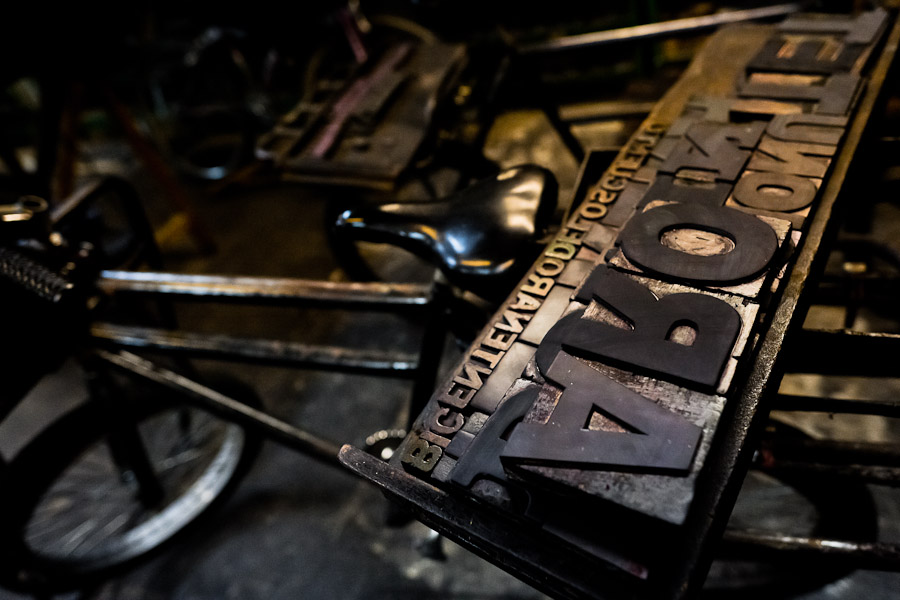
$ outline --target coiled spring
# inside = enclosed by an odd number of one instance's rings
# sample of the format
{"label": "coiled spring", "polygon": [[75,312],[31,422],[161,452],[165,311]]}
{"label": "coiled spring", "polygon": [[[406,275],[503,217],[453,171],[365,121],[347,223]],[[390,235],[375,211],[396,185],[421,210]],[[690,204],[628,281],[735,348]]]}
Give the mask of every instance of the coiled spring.
{"label": "coiled spring", "polygon": [[52,303],[61,303],[75,286],[58,274],[32,259],[8,248],[0,248],[0,280],[5,280],[26,291]]}

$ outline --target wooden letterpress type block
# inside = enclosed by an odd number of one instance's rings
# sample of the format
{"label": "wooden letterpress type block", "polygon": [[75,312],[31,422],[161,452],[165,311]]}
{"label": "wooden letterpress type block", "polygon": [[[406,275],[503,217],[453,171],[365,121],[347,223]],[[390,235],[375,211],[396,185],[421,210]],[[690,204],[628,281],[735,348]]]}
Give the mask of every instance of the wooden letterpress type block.
{"label": "wooden letterpress type block", "polygon": [[869,44],[878,38],[886,25],[888,14],[886,10],[879,7],[874,10],[861,12],[855,16],[845,15],[792,15],[776,26],[780,32],[786,33],[816,35],[827,34],[842,36],[842,41],[847,44]]}
{"label": "wooden letterpress type block", "polygon": [[[503,357],[471,401],[471,407],[476,410],[487,413],[493,412],[508,389],[521,374],[528,362],[534,354],[534,347],[517,340]],[[570,294],[571,290],[564,288],[559,288],[566,295]],[[556,288],[548,294],[548,299],[556,293]],[[537,313],[536,318],[540,316],[543,306]],[[526,328],[522,335],[529,329]],[[533,318],[529,325],[534,322]],[[520,336],[520,340],[524,339]]]}
{"label": "wooden letterpress type block", "polygon": [[866,44],[846,44],[834,38],[828,39],[818,38],[797,40],[795,36],[776,35],[769,40],[749,64],[748,68],[754,70],[794,73],[805,73],[828,74],[850,71],[866,49]]}
{"label": "wooden letterpress type block", "polygon": [[[565,269],[557,279],[556,285],[560,286],[564,286],[572,288],[578,288],[598,263],[595,261],[576,258],[568,263]],[[614,236],[610,241],[614,241]]]}
{"label": "wooden letterpress type block", "polygon": [[519,337],[519,341],[538,346],[547,332],[557,322],[569,305],[573,290],[569,287],[557,285],[548,295],[528,325]]}
{"label": "wooden letterpress type block", "polygon": [[[744,217],[738,218],[733,214],[740,211],[725,207],[719,208],[722,220],[713,222],[715,211],[703,208],[687,209],[674,204],[659,202],[647,206],[644,215],[656,210],[668,208],[666,225],[651,223],[645,226],[639,222],[628,223],[634,230],[624,229],[619,239],[620,246],[608,260],[611,266],[630,273],[661,278],[671,282],[684,281],[701,288],[736,294],[752,299],[758,299],[773,268],[780,269],[783,263],[782,248],[791,228],[790,222],[784,219],[755,215],[754,219],[764,227],[753,225]],[[656,253],[636,252],[628,242],[640,242],[642,238],[647,246],[657,245]],[[740,245],[744,245],[748,253],[735,254]],[[745,224],[740,230],[734,226],[738,219]]]}
{"label": "wooden letterpress type block", "polygon": [[[669,415],[667,419],[687,430],[693,430],[699,433],[695,446],[686,452],[691,454],[688,469],[678,473],[647,470],[640,472],[629,472],[621,468],[604,470],[601,466],[590,468],[574,468],[564,460],[551,463],[535,464],[506,459],[502,462],[508,471],[534,485],[555,488],[562,486],[603,499],[654,518],[678,524],[683,522],[693,497],[696,479],[708,453],[711,439],[725,403],[724,397],[706,394],[613,368],[596,362],[587,362],[583,366],[596,372],[596,377],[614,382],[654,406],[655,410]],[[546,393],[539,394],[534,405],[524,417],[523,424],[552,427],[549,423],[564,393],[560,387],[545,384]],[[604,432],[609,436],[630,436],[639,434],[627,431],[619,422],[595,411],[591,414],[585,433]]]}
{"label": "wooden letterpress type block", "polygon": [[822,144],[781,141],[769,136],[765,136],[753,154],[747,167],[750,171],[762,171],[820,178],[824,177],[831,162],[831,158],[837,150],[836,146],[829,144]]}
{"label": "wooden letterpress type block", "polygon": [[787,75],[775,77],[752,76],[739,83],[737,92],[738,96],[744,98],[760,98],[770,100],[782,100],[808,103],[814,113],[826,115],[846,115],[852,107],[857,97],[861,82],[860,76],[854,73],[837,73],[829,76],[820,78],[804,76],[792,77]]}
{"label": "wooden letterpress type block", "polygon": [[725,206],[727,206],[755,214],[789,221],[794,229],[801,229],[813,206],[822,180],[818,178],[810,178],[787,174],[745,171],[735,187]]}
{"label": "wooden letterpress type block", "polygon": [[732,182],[736,180],[750,156],[749,150],[756,145],[765,127],[765,122],[755,121],[750,123],[734,124],[726,124],[703,122],[692,125],[659,167],[658,172],[676,176],[684,170],[693,170],[711,172],[716,181]]}
{"label": "wooden letterpress type block", "polygon": [[535,357],[539,371],[545,375],[559,351],[564,351],[580,358],[605,362],[702,390],[728,390],[730,379],[723,376],[734,357],[740,356],[759,306],[736,296],[699,291],[695,288],[625,275],[600,265],[588,278],[563,316],[545,335]]}

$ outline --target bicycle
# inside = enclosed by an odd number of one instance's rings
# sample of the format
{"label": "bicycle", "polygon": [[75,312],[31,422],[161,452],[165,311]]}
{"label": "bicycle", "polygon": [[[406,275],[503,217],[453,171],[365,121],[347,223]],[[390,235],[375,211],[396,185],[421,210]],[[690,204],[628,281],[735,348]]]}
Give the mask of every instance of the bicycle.
{"label": "bicycle", "polygon": [[[501,285],[531,258],[553,212],[557,193],[551,173],[527,166],[505,172],[441,203],[408,204],[405,227],[400,212],[371,206],[343,215],[344,235],[352,239],[390,223],[378,230],[379,241],[411,245],[409,232],[424,224],[437,234],[467,231],[470,243],[464,248],[435,245],[440,235],[411,244],[443,271],[433,284],[339,283],[292,279],[224,277],[103,269],[114,261],[132,266],[149,257],[151,265],[158,264],[151,237],[128,235],[130,229],[148,232],[132,189],[120,180],[107,180],[71,199],[49,215],[33,206],[20,220],[32,226],[7,235],[0,260],[5,289],[27,295],[34,314],[22,319],[21,339],[38,339],[33,350],[42,352],[47,339],[27,335],[35,320],[48,319],[47,334],[66,332],[59,354],[77,353],[88,371],[91,400],[55,422],[28,444],[2,471],[3,489],[16,491],[0,499],[0,583],[13,589],[51,591],[83,585],[128,567],[190,527],[226,498],[249,468],[263,438],[273,440],[326,463],[337,465],[338,445],[261,412],[253,391],[235,382],[206,386],[181,358],[197,356],[401,377],[414,380],[413,404],[424,402],[433,386],[446,330],[446,312],[467,304],[453,293],[455,283]],[[420,357],[265,340],[239,340],[225,336],[206,336],[163,329],[174,325],[168,300],[184,297],[288,306],[313,305],[369,310],[388,310],[416,316],[425,324]],[[86,465],[103,457],[110,484],[122,484],[115,497],[104,491],[102,500],[114,505],[112,514],[103,514],[88,502],[96,489],[66,488],[67,480],[78,480]],[[117,196],[131,220],[115,235],[108,231],[106,245],[86,232],[99,202],[109,195]],[[154,298],[152,327],[97,323],[97,315],[135,314],[134,297]],[[174,364],[165,367],[119,349],[128,347],[175,356]],[[42,374],[41,363],[29,371],[22,392]],[[371,441],[379,453],[390,439],[387,431]],[[154,384],[135,392],[125,382],[129,378]],[[72,516],[78,517],[64,534],[53,528]],[[38,243],[41,219],[51,232]],[[508,219],[510,199],[518,203],[514,218]],[[69,330],[54,329],[60,322],[78,323]],[[64,497],[72,491],[89,496],[80,500]],[[484,238],[471,235],[475,221]],[[3,404],[7,412],[18,397]],[[107,295],[120,303],[102,301]],[[168,388],[168,397],[155,397]]]}

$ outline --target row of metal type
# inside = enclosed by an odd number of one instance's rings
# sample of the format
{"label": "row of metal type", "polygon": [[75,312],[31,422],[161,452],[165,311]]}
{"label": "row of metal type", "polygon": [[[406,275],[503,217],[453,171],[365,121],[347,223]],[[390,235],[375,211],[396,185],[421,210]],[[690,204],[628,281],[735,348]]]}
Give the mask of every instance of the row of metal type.
{"label": "row of metal type", "polygon": [[[419,510],[420,517],[516,573],[555,593],[571,585],[571,597],[614,595],[624,572],[643,581],[662,577],[661,557],[693,527],[701,531],[690,552],[702,552],[712,518],[699,507],[708,503],[716,509],[733,476],[719,468],[742,455],[746,431],[730,437],[724,452],[719,429],[734,431],[750,385],[765,386],[752,380],[760,362],[769,362],[767,330],[783,309],[782,296],[804,282],[809,272],[785,269],[801,248],[816,254],[822,233],[814,222],[818,203],[833,204],[830,175],[834,162],[856,146],[841,144],[858,104],[868,112],[888,67],[879,62],[877,80],[867,80],[888,16],[879,9],[853,18],[793,16],[774,29],[748,28],[717,35],[604,174],[591,173],[589,159],[578,190],[585,195],[581,206],[429,404],[389,468],[352,466]],[[568,558],[580,556],[606,577],[603,593],[547,556],[555,551]],[[483,517],[462,522],[458,498],[489,508]],[[417,486],[417,478],[440,490]],[[786,324],[773,326],[783,338]],[[345,449],[345,464],[356,456]]]}

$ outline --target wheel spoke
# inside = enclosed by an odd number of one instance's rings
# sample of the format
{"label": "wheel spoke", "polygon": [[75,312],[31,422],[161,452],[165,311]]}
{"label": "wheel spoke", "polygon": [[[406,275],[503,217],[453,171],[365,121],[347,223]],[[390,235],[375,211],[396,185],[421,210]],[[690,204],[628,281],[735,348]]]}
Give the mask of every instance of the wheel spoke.
{"label": "wheel spoke", "polygon": [[94,519],[90,519],[77,527],[62,541],[61,550],[64,556],[68,556],[72,554],[91,531],[94,527],[96,521]]}
{"label": "wheel spoke", "polygon": [[206,455],[199,449],[194,448],[185,450],[171,457],[166,459],[157,465],[157,471],[161,473],[203,458]]}
{"label": "wheel spoke", "polygon": [[72,524],[70,521],[64,520],[59,520],[50,526],[41,530],[35,531],[30,525],[28,528],[25,535],[27,542],[35,542],[42,539],[45,540],[52,537],[58,537],[61,533],[71,528]]}
{"label": "wheel spoke", "polygon": [[106,525],[98,530],[95,530],[91,544],[82,544],[81,554],[87,555],[105,541],[109,540],[112,536],[123,528],[129,522],[130,518],[128,514],[120,514]]}
{"label": "wheel spoke", "polygon": [[[77,481],[72,481],[68,480],[54,484],[47,496],[51,498],[59,496],[81,496],[93,501],[102,501],[112,493],[119,489],[123,489],[123,484],[119,479],[119,474],[110,474],[105,479],[107,480],[96,483]],[[111,481],[110,478],[116,478]]]}

